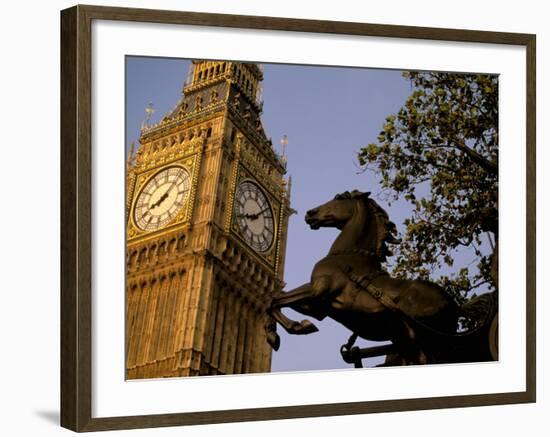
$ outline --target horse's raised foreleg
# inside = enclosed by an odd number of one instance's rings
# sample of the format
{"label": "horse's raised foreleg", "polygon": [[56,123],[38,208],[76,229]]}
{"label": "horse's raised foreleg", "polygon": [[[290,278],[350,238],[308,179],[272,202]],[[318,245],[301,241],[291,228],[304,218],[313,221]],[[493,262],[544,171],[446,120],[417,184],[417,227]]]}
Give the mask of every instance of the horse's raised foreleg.
{"label": "horse's raised foreleg", "polygon": [[294,307],[298,305],[300,301],[306,300],[316,295],[315,292],[310,283],[307,283],[291,291],[282,293],[274,297],[272,303],[270,311],[271,316],[289,333],[299,335],[312,333],[318,331],[317,327],[308,320],[303,320],[299,322],[290,319],[283,314],[280,307],[290,306]]}
{"label": "horse's raised foreleg", "polygon": [[327,276],[318,276],[310,283],[304,284],[288,292],[283,292],[275,296],[273,300],[273,305],[278,307],[289,306],[298,306],[303,301],[314,299],[316,300],[330,290],[330,278]]}
{"label": "horse's raised foreleg", "polygon": [[286,292],[282,292],[277,295],[273,297],[273,305],[279,307],[288,306],[299,301],[309,298],[313,295],[312,287],[310,283],[306,283],[290,291]]}
{"label": "horse's raised foreleg", "polygon": [[303,335],[311,333],[318,331],[318,328],[308,320],[303,320],[299,322],[290,319],[282,313],[280,307],[276,308],[272,308],[269,313],[277,323],[281,325],[288,333],[298,335]]}

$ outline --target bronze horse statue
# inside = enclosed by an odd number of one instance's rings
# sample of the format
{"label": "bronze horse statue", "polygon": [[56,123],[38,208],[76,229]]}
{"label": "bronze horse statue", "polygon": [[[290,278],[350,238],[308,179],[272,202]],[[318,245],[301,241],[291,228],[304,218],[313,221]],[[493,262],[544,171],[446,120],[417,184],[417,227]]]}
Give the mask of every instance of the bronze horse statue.
{"label": "bronze horse statue", "polygon": [[[391,341],[393,349],[387,356],[385,365],[398,365],[452,362],[477,359],[480,353],[466,353],[457,333],[457,325],[460,309],[453,299],[438,285],[428,281],[391,278],[381,265],[391,253],[388,244],[398,243],[395,224],[390,221],[387,213],[367,193],[352,191],[336,195],[334,199],[307,212],[305,218],[306,223],[314,230],[324,227],[335,227],[341,231],[326,256],[314,265],[310,282],[288,292],[283,292],[273,297],[269,315],[290,334],[308,334],[318,330],[308,319],[300,322],[291,320],[282,313],[281,308],[288,307],[319,320],[330,317],[351,330],[355,335],[371,341]],[[268,341],[276,350],[279,346],[279,339],[274,322],[267,326]]]}

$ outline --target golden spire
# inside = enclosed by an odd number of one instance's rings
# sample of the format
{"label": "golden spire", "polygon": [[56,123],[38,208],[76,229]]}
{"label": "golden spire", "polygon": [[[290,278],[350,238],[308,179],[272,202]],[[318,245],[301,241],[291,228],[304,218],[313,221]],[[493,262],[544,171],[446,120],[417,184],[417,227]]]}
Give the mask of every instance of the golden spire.
{"label": "golden spire", "polygon": [[256,99],[256,103],[261,107],[263,106],[263,93],[264,89],[263,88],[263,82],[259,82],[258,84],[257,91]]}
{"label": "golden spire", "polygon": [[145,111],[147,115],[145,119],[142,123],[141,130],[143,130],[148,127],[149,127],[149,123],[153,114],[155,111],[154,106],[152,102],[151,101],[145,109]]}
{"label": "golden spire", "polygon": [[133,157],[134,157],[135,143],[133,142],[132,141],[131,146],[127,159],[127,169],[129,169],[132,167]]}
{"label": "golden spire", "polygon": [[187,77],[184,84],[184,88],[187,86],[192,84],[193,80],[195,65],[192,61],[191,63],[188,70]]}
{"label": "golden spire", "polygon": [[280,143],[282,146],[282,153],[281,158],[282,162],[286,165],[287,162],[286,147],[288,144],[288,138],[286,134],[285,134],[280,141]]}

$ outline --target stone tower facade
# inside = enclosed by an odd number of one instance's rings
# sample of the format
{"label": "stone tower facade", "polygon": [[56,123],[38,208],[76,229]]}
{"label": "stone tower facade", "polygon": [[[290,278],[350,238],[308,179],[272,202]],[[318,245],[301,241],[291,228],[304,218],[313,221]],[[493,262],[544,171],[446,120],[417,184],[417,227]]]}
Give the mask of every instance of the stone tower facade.
{"label": "stone tower facade", "polygon": [[129,153],[127,167],[126,214],[127,220],[126,367],[128,379],[261,372],[270,372],[271,350],[267,342],[264,326],[267,321],[266,310],[274,293],[281,290],[288,219],[290,212],[290,188],[284,178],[286,163],[275,152],[264,131],[260,117],[262,111],[261,90],[263,71],[257,64],[219,61],[193,61],[180,102],[156,125],[144,124],[136,153]]}

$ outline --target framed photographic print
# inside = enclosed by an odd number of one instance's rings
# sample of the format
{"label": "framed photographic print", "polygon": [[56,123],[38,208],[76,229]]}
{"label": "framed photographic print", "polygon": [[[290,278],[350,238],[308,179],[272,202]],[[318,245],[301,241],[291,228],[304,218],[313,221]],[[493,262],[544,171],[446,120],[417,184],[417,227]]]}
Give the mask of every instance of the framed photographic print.
{"label": "framed photographic print", "polygon": [[535,402],[535,35],[87,6],[76,6],[61,12],[62,207],[61,426],[77,431],[89,431]]}

